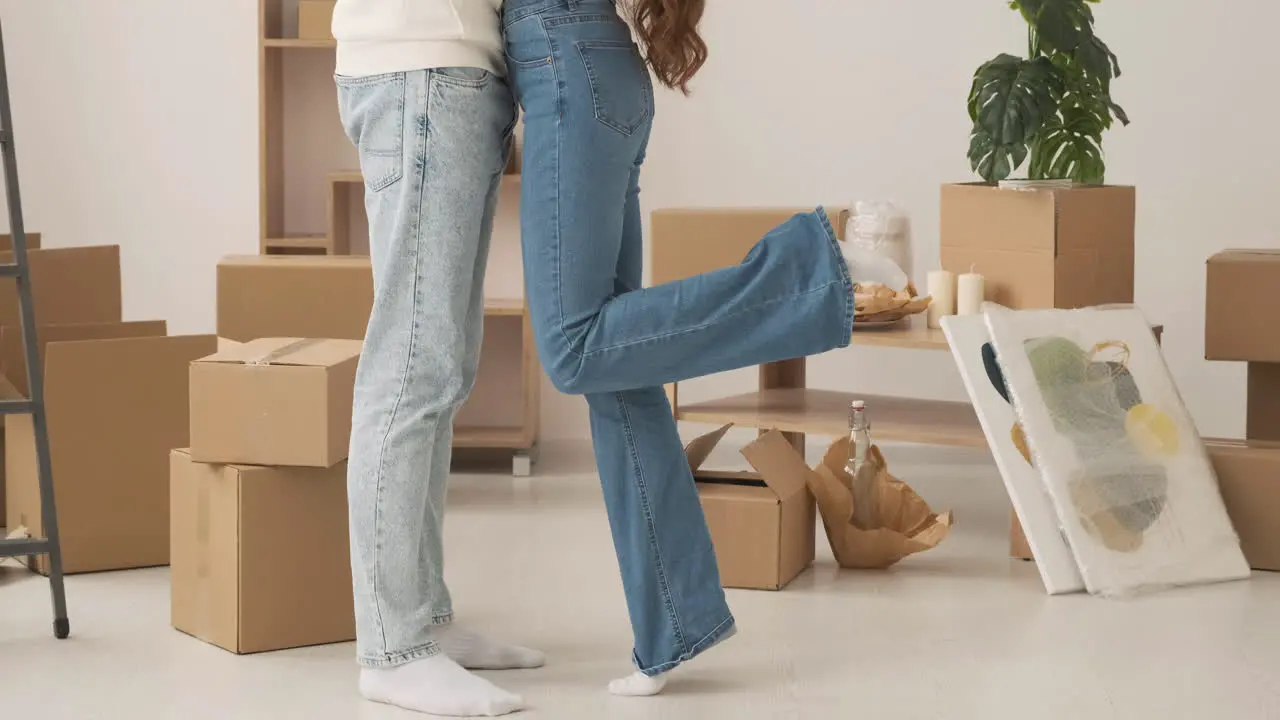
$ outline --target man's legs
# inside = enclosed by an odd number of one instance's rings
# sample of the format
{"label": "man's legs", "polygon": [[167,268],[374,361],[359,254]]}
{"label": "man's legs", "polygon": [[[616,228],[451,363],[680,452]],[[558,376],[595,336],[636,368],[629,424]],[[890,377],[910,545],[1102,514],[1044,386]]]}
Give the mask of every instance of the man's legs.
{"label": "man's legs", "polygon": [[[358,658],[365,667],[360,688],[371,699],[442,715],[493,715],[517,710],[521,701],[463,670],[458,663],[492,667],[494,645],[478,635],[451,626],[452,604],[443,576],[442,527],[454,415],[474,384],[483,320],[483,276],[498,182],[505,163],[505,145],[515,113],[506,83],[482,70],[460,68],[338,79],[341,114],[346,131],[358,150],[366,186],[375,297],[356,382],[348,482]],[[542,658],[515,657],[512,664],[530,664]]]}

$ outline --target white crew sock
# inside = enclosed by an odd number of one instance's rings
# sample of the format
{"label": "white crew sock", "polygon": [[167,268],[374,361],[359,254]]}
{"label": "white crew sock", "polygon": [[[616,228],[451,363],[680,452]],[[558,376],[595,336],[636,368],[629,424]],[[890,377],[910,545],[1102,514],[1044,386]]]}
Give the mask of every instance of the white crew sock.
{"label": "white crew sock", "polygon": [[493,717],[515,712],[524,708],[524,702],[520,697],[507,692],[468,671],[444,653],[441,653],[392,668],[365,668],[361,670],[359,685],[361,694],[368,700],[427,714],[454,717]]}
{"label": "white crew sock", "polygon": [[663,690],[667,682],[667,673],[663,673],[653,676],[648,676],[638,671],[630,675],[611,681],[608,687],[610,693],[617,696],[636,697],[644,697],[657,695]]}
{"label": "white crew sock", "polygon": [[542,667],[545,663],[545,654],[539,651],[519,646],[503,644],[472,631],[453,624],[431,628],[432,637],[444,653],[464,668],[475,670],[525,669]]}
{"label": "white crew sock", "polygon": [[852,244],[848,242],[840,243],[842,254],[850,272],[853,284],[873,282],[883,284],[896,291],[905,289],[909,279],[904,271],[891,259],[873,251]]}

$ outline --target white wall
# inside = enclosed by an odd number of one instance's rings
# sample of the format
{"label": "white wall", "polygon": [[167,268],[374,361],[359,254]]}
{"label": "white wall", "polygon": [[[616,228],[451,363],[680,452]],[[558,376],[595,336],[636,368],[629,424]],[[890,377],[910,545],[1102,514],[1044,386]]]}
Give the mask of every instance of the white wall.
{"label": "white wall", "polygon": [[[257,250],[256,1],[0,0],[9,53],[29,227],[45,231],[48,244],[119,243],[124,251],[127,316],[168,318],[175,332],[213,329],[213,265],[220,255]],[[999,51],[1019,52],[1024,45],[1023,26],[1002,0],[953,0],[923,4],[881,0],[711,0],[705,30],[713,55],[690,100],[664,93],[644,180],[648,208],[676,205],[837,204],[857,198],[890,197],[907,205],[913,218],[917,277],[936,263],[939,184],[969,178],[964,100],[973,68]],[[1270,127],[1280,105],[1266,87],[1280,71],[1268,31],[1280,21],[1280,9],[1258,0],[1241,3],[1233,13],[1209,13],[1186,0],[1110,2],[1101,6],[1099,31],[1119,54],[1126,73],[1114,89],[1136,124],[1108,137],[1110,180],[1139,186],[1137,299],[1153,320],[1165,324],[1167,357],[1203,432],[1228,436],[1243,431],[1243,368],[1203,362],[1203,265],[1206,255],[1226,246],[1280,246],[1280,205],[1273,196],[1280,183],[1280,136]],[[961,399],[962,388],[946,354],[863,349],[818,358],[810,368],[815,386]],[[586,434],[580,402],[548,391],[544,396],[545,433],[552,438]],[[755,375],[747,371],[691,383],[686,398],[748,389]]]}

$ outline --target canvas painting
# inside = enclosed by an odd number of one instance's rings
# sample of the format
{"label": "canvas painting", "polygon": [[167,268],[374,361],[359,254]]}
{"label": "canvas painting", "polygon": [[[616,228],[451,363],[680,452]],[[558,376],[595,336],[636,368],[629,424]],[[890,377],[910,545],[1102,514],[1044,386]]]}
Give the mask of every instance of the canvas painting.
{"label": "canvas painting", "polygon": [[1201,439],[1179,395],[1146,319],[1135,308],[1023,311],[992,308],[984,312],[995,354],[1033,459],[1043,478],[1088,591],[1101,596],[1120,596],[1169,587],[1246,578],[1250,572],[1220,496],[1215,476]]}
{"label": "canvas painting", "polygon": [[942,327],[1014,508],[1034,555],[1043,584],[1049,595],[1068,594],[1085,591],[1085,584],[1063,533],[1046,485],[1034,465],[996,358],[985,319],[980,315],[943,317]]}

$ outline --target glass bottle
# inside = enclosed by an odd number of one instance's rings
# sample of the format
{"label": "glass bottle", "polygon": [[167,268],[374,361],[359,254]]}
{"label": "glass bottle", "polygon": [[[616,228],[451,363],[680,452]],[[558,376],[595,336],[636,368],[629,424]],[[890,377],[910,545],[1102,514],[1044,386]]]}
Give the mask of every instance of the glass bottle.
{"label": "glass bottle", "polygon": [[855,400],[851,402],[849,414],[849,451],[846,470],[851,476],[856,477],[858,471],[867,460],[871,446],[870,426],[864,400]]}
{"label": "glass bottle", "polygon": [[878,526],[878,492],[874,468],[867,468],[872,446],[871,427],[864,400],[851,401],[849,417],[850,434],[848,459],[845,467],[851,479],[851,491],[854,507],[853,523],[863,529],[873,529]]}

